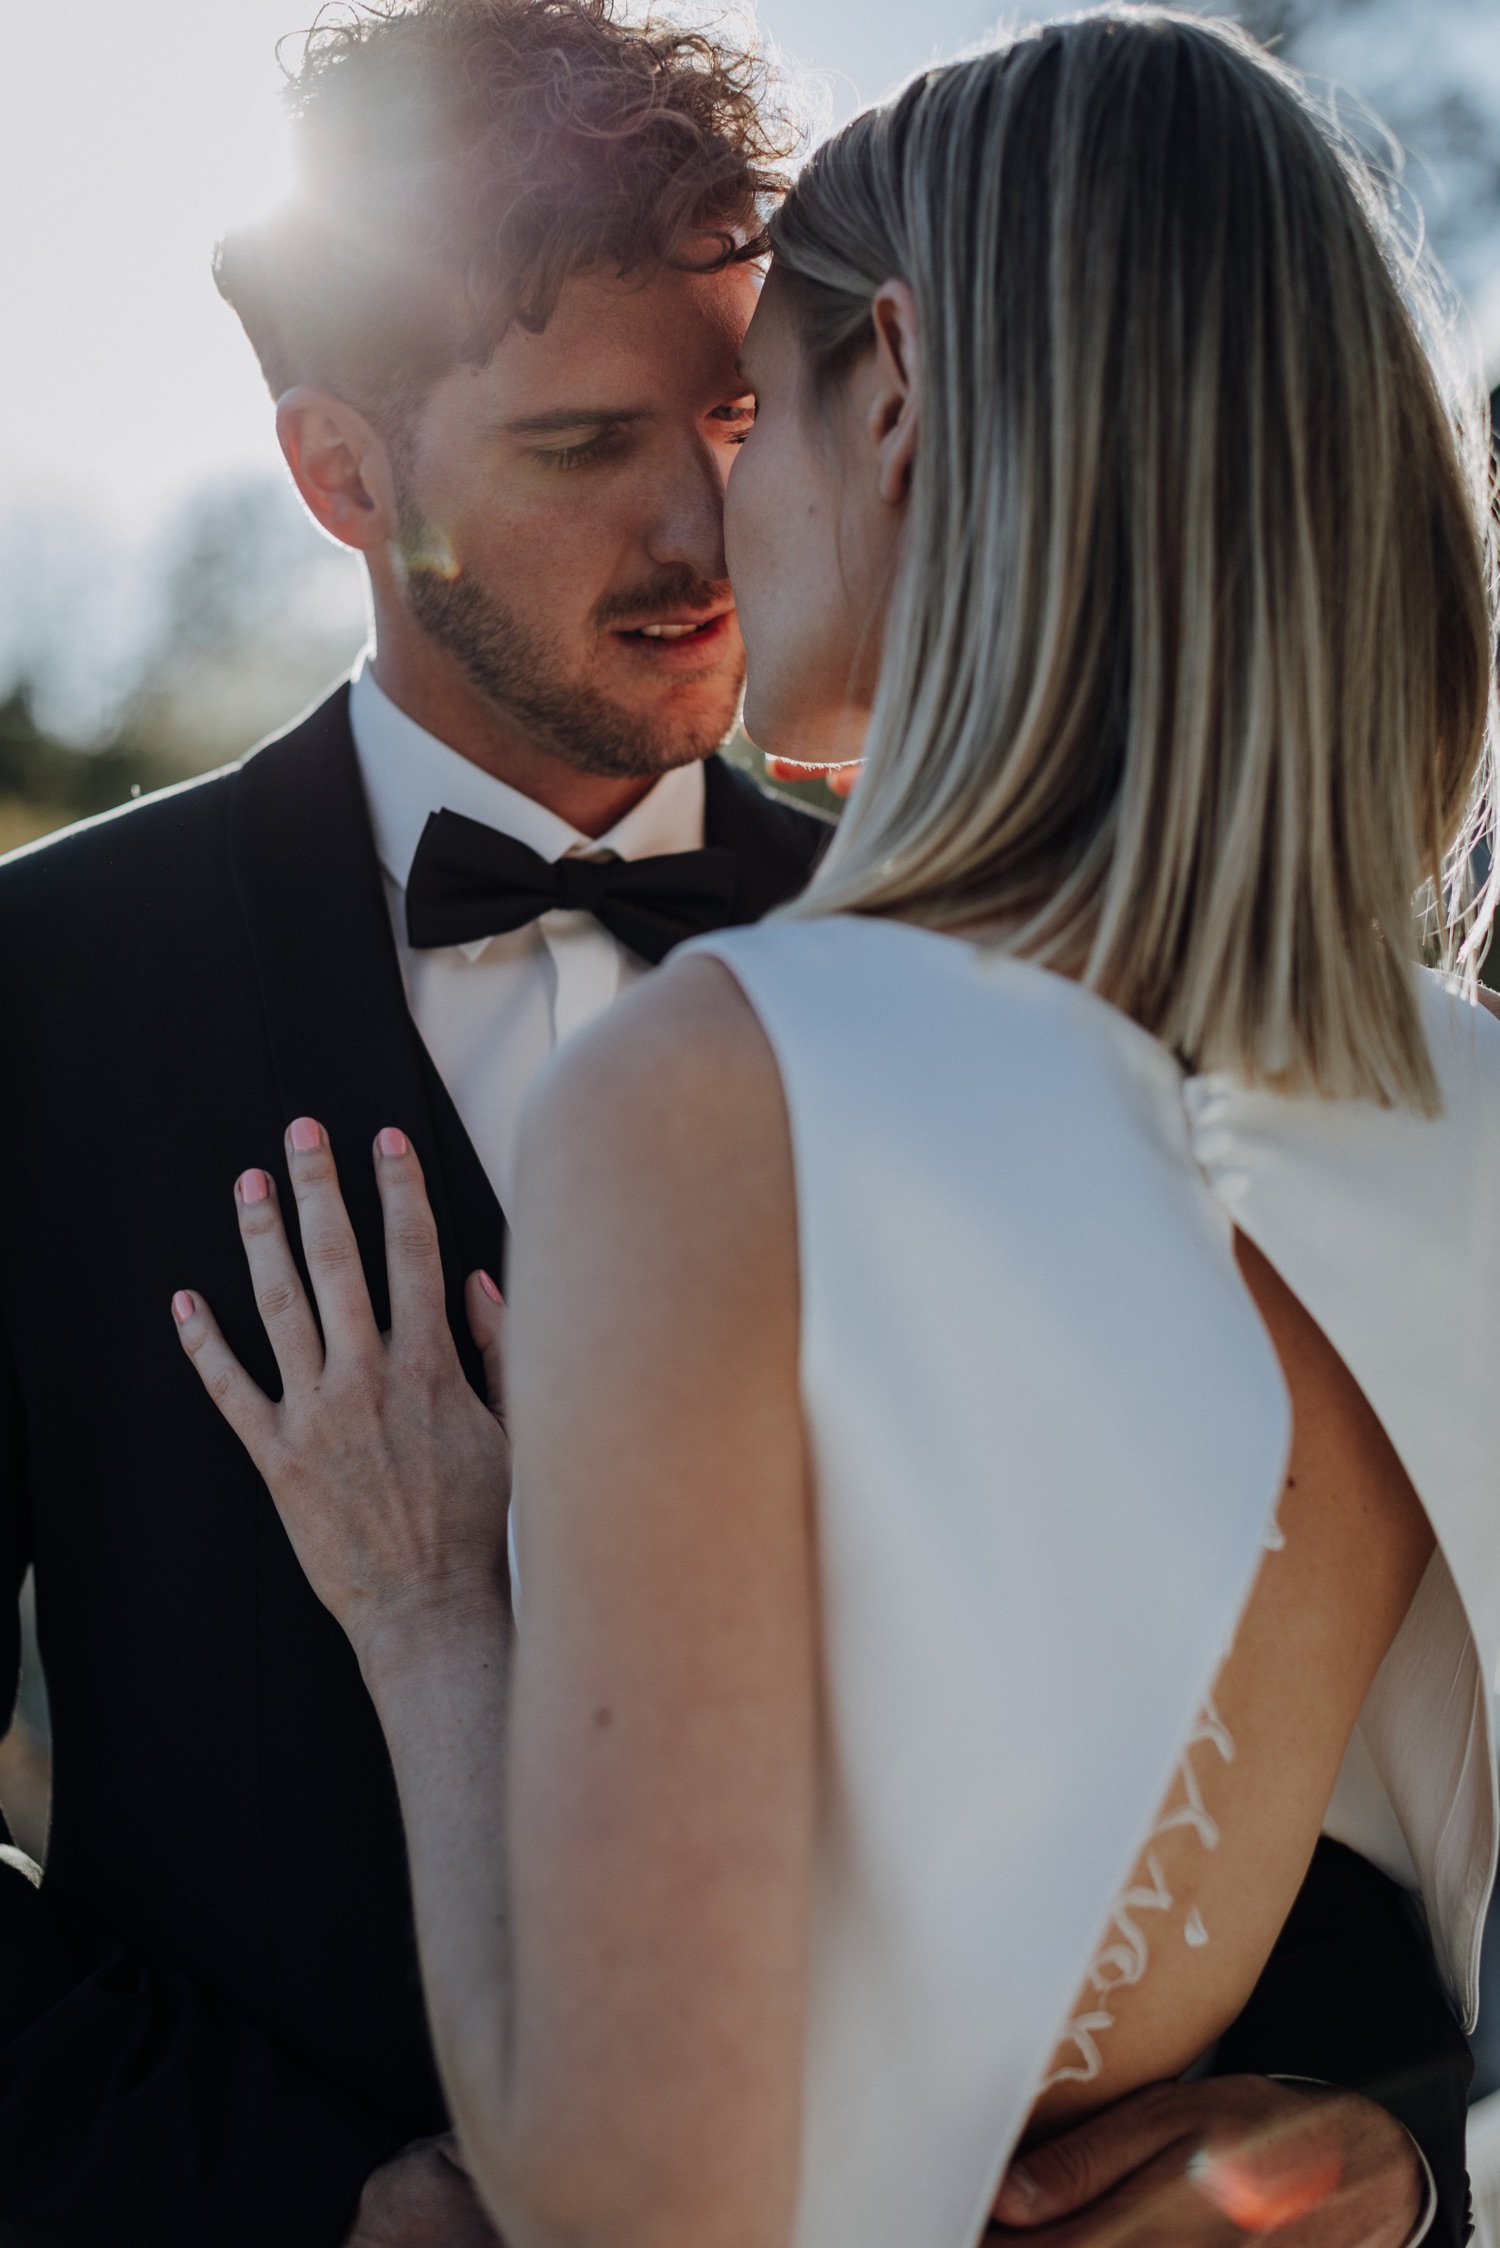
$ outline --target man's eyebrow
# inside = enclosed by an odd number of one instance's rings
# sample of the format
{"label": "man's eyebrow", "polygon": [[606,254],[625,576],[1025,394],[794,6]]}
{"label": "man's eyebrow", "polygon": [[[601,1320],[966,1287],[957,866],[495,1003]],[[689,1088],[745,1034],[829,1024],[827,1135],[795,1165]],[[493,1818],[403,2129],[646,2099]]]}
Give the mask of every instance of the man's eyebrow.
{"label": "man's eyebrow", "polygon": [[506,420],[496,426],[504,434],[523,436],[553,435],[577,428],[627,424],[646,418],[647,409],[595,408],[579,406]]}

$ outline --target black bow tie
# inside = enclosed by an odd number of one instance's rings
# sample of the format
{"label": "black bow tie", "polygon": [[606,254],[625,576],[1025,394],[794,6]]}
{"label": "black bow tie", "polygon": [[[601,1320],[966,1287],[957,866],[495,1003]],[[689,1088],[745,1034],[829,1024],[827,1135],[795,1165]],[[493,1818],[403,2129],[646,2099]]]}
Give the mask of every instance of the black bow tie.
{"label": "black bow tie", "polygon": [[686,938],[729,923],[737,873],[735,854],[721,847],[674,853],[631,861],[564,858],[552,863],[508,835],[450,811],[443,809],[428,816],[405,887],[408,942],[417,950],[456,946],[515,930],[556,909],[589,912],[628,948],[654,964]]}

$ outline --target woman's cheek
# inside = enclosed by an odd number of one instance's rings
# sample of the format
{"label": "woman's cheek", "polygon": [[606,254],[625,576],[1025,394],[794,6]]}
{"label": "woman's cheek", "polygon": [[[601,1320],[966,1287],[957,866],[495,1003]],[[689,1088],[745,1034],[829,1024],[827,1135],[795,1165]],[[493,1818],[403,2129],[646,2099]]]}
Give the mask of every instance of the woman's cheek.
{"label": "woman's cheek", "polygon": [[737,600],[743,601],[742,584],[748,588],[758,575],[758,561],[763,542],[760,523],[763,490],[767,480],[762,469],[762,456],[756,445],[756,432],[752,431],[737,455],[727,481],[725,497],[724,532],[726,562]]}
{"label": "woman's cheek", "polygon": [[825,466],[810,455],[799,428],[788,429],[780,416],[759,421],[741,449],[727,484],[725,522],[726,561],[737,602],[747,658],[745,729],[765,753],[794,755],[814,742],[821,694],[820,655],[827,635],[830,573],[836,578],[836,562],[830,551]]}

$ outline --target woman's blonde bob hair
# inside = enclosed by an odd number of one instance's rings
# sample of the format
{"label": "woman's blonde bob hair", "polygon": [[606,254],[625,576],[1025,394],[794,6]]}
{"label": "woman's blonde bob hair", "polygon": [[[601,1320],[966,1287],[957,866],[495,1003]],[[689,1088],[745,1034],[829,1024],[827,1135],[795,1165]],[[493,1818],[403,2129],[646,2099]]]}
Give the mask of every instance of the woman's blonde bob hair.
{"label": "woman's blonde bob hair", "polygon": [[1387,196],[1290,75],[1232,27],[1135,7],[1090,12],[924,76],[817,151],[772,224],[776,285],[790,290],[814,384],[826,387],[870,343],[872,294],[895,275],[915,292],[921,337],[918,451],[863,780],[802,911],[888,914],[946,928],[990,923],[1004,947],[1081,977],[1199,1070],[1225,1069],[1274,1086],[1437,1109],[1439,1099],[1416,1004],[1414,953],[1472,980],[1495,899],[1488,419],[1446,397],[1418,262],[1403,254]]}

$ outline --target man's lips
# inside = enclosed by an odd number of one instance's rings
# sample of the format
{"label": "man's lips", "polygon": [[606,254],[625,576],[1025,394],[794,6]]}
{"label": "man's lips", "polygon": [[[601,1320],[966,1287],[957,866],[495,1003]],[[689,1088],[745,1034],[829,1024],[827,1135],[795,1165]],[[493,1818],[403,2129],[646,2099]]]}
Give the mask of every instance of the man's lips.
{"label": "man's lips", "polygon": [[718,655],[729,636],[736,613],[731,606],[704,616],[683,615],[652,618],[635,627],[615,627],[611,635],[618,643],[656,666],[687,667],[701,664],[706,655]]}

